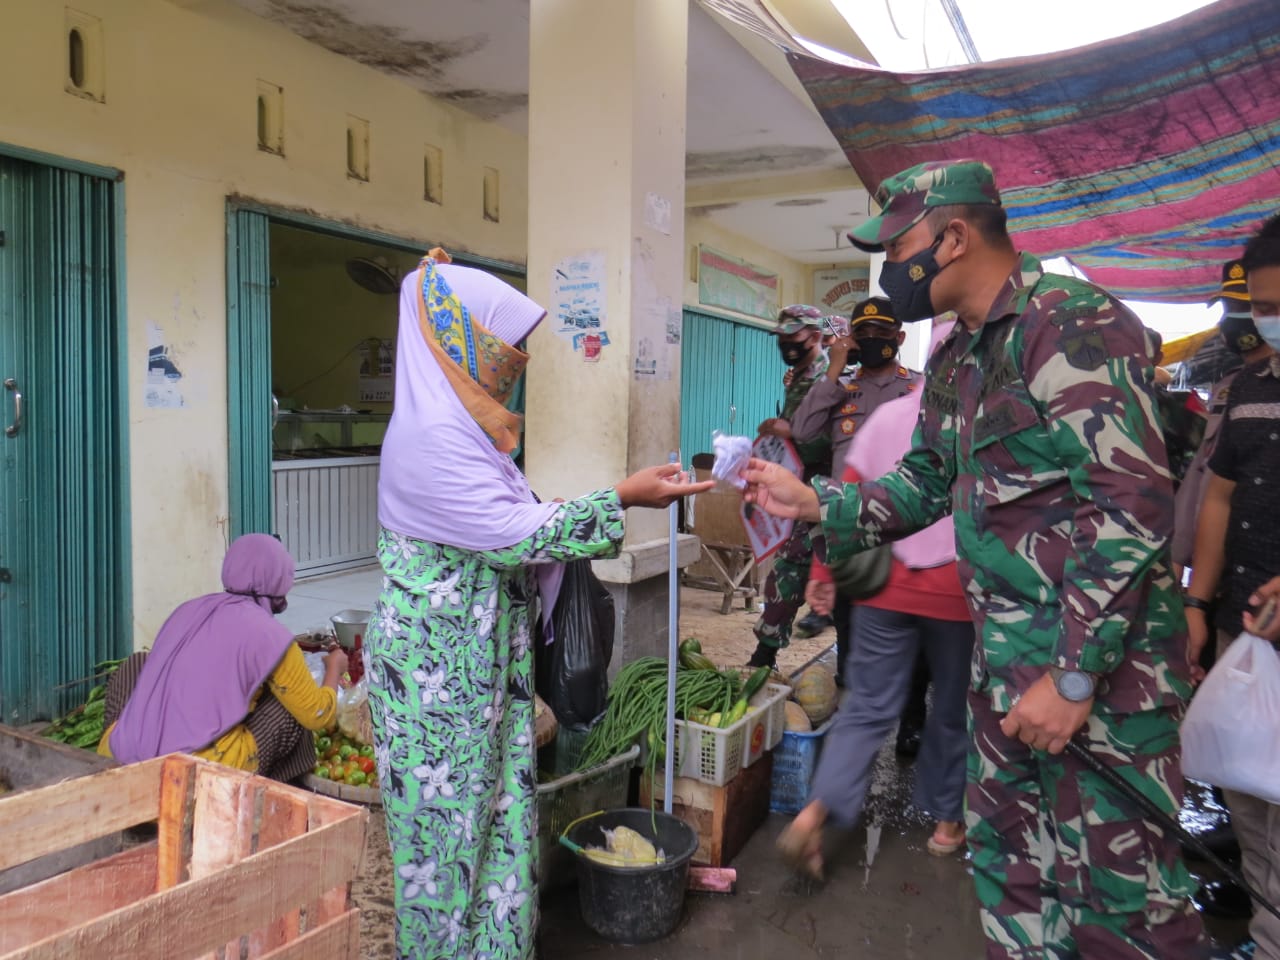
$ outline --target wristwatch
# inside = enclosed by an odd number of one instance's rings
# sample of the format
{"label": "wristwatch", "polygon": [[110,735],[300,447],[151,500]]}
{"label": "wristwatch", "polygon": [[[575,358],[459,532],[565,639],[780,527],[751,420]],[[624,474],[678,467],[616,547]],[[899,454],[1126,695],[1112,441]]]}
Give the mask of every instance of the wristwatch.
{"label": "wristwatch", "polygon": [[1077,670],[1069,670],[1056,666],[1051,666],[1048,671],[1060,696],[1069,701],[1078,703],[1088,700],[1094,696],[1097,684],[1097,675]]}

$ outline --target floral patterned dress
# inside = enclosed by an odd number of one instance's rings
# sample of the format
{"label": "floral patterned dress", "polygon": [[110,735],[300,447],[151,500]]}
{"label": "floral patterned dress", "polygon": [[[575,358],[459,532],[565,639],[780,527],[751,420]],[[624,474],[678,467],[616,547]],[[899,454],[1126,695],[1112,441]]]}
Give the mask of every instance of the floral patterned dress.
{"label": "floral patterned dress", "polygon": [[395,874],[397,955],[404,960],[463,957],[515,960],[532,956],[537,915],[535,757],[533,743],[532,628],[537,590],[532,564],[613,555],[623,536],[623,510],[615,490],[607,490],[562,504],[547,523],[526,540],[499,551],[471,551],[408,538],[383,530],[378,553],[386,578],[365,642],[376,755]]}

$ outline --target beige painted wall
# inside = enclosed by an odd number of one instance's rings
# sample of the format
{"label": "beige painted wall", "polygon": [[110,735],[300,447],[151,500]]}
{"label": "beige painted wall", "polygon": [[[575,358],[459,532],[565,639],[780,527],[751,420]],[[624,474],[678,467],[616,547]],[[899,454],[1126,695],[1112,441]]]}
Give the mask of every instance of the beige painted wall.
{"label": "beige painted wall", "polygon": [[[779,295],[779,307],[799,302],[807,302],[812,293],[812,268],[738,234],[723,229],[706,217],[698,216],[696,210],[690,210],[685,220],[685,236],[686,262],[684,266],[684,304],[692,308],[699,308],[698,284],[692,271],[698,245],[704,244],[778,274],[780,282]],[[759,318],[745,316],[713,306],[711,312],[766,326]]]}
{"label": "beige painted wall", "polygon": [[[146,644],[176,603],[215,587],[225,542],[227,505],[225,210],[227,196],[239,195],[446,246],[523,263],[526,243],[526,143],[523,138],[426,97],[407,85],[333,54],[220,0],[74,0],[76,9],[101,18],[105,40],[105,104],[66,94],[64,5],[46,0],[5,0],[0,35],[0,142],[119,168],[125,172],[127,219],[126,245],[135,643]],[[148,325],[160,326],[183,372],[184,408],[154,410],[143,403]],[[256,145],[256,91],[259,78],[284,87],[285,157],[260,152]],[[361,183],[346,178],[345,119],[350,112],[371,124],[371,182]],[[443,206],[422,201],[423,146],[430,142],[444,149],[445,189]],[[481,217],[482,167],[497,167],[502,177],[502,221],[494,224]]]}

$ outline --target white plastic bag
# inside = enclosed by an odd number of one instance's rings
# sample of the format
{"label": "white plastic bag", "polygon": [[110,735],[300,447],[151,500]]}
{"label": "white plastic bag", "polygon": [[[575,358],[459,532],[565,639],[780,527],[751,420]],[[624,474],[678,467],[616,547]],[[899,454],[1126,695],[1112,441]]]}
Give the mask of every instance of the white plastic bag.
{"label": "white plastic bag", "polygon": [[1194,697],[1181,727],[1183,775],[1280,804],[1280,658],[1268,642],[1247,632],[1240,635],[1210,671]]}
{"label": "white plastic bag", "polygon": [[325,653],[321,652],[304,652],[303,657],[310,674],[318,686],[322,685],[326,674],[325,665]]}
{"label": "white plastic bag", "polygon": [[713,430],[713,450],[715,457],[712,469],[712,476],[722,487],[727,486],[739,491],[745,489],[746,483],[739,474],[746,468],[750,459],[752,450],[752,440],[748,437],[727,435]]}

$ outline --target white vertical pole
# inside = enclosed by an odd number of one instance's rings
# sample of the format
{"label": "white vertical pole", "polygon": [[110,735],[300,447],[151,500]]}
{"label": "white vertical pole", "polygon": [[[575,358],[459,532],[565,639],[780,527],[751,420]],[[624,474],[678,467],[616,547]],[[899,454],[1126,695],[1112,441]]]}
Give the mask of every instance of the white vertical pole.
{"label": "white vertical pole", "polygon": [[[664,812],[671,814],[673,807],[673,783],[675,775],[675,747],[676,691],[678,656],[678,620],[679,578],[677,548],[678,501],[673,501],[669,506],[669,568],[668,669],[665,764],[664,769]],[[670,453],[669,462],[680,463],[679,451]]]}

